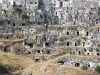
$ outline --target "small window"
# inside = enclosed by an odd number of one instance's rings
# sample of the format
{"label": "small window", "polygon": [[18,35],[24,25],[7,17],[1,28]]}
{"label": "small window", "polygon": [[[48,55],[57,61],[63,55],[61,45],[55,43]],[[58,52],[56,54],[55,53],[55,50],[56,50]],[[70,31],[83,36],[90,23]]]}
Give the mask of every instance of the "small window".
{"label": "small window", "polygon": [[9,4],[11,4],[10,1]]}
{"label": "small window", "polygon": [[34,3],[37,4],[37,2]]}
{"label": "small window", "polygon": [[55,12],[55,7],[54,10]]}
{"label": "small window", "polygon": [[33,2],[30,2],[30,4],[33,4]]}
{"label": "small window", "polygon": [[6,4],[6,2],[2,2],[5,4]]}

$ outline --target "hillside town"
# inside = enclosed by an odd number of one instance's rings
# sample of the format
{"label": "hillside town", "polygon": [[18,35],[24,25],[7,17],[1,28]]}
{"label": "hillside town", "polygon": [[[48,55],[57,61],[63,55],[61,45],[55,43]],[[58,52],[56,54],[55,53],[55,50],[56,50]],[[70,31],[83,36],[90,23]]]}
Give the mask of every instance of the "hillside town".
{"label": "hillside town", "polygon": [[[0,50],[4,51],[5,52],[10,52],[21,53],[25,52],[27,56],[33,60],[38,63],[40,62],[47,61],[58,58],[55,63],[55,65],[69,65],[73,67],[79,67],[86,66],[86,67],[94,69],[96,66],[100,66],[100,0],[0,0],[0,46]],[[31,75],[33,74],[29,74],[27,75]],[[63,74],[66,75],[68,74]]]}

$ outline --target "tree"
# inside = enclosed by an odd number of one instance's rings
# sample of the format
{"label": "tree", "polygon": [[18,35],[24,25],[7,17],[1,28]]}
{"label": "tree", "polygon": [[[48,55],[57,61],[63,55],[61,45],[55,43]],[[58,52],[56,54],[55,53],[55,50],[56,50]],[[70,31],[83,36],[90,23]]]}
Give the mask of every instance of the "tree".
{"label": "tree", "polygon": [[91,32],[94,30],[92,29],[88,30]]}
{"label": "tree", "polygon": [[89,68],[86,66],[82,66],[81,69],[83,70],[87,70]]}
{"label": "tree", "polygon": [[96,66],[95,71],[99,73],[100,73],[100,66]]}
{"label": "tree", "polygon": [[41,20],[43,17],[43,15],[41,13],[40,16]]}
{"label": "tree", "polygon": [[22,21],[24,19],[29,19],[29,18],[25,13],[21,13],[20,17]]}
{"label": "tree", "polygon": [[14,8],[15,12],[22,13],[22,12],[21,8],[15,7]]}
{"label": "tree", "polygon": [[99,48],[96,48],[96,51],[99,52],[100,51]]}
{"label": "tree", "polygon": [[89,52],[92,52],[94,50],[91,48],[90,47]]}
{"label": "tree", "polygon": [[85,47],[84,49],[85,53],[87,51]]}

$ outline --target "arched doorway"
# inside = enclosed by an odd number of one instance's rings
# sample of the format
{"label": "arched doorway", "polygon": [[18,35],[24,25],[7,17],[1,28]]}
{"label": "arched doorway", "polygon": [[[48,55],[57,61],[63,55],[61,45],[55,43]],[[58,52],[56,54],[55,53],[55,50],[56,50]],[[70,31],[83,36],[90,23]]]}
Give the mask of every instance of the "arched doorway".
{"label": "arched doorway", "polygon": [[88,67],[90,67],[90,64],[88,64]]}
{"label": "arched doorway", "polygon": [[81,55],[81,51],[79,51],[79,55]]}
{"label": "arched doorway", "polygon": [[77,46],[77,43],[75,43],[75,46]]}
{"label": "arched doorway", "polygon": [[40,50],[36,51],[39,53],[40,53]]}
{"label": "arched doorway", "polygon": [[89,34],[87,31],[86,35],[88,36]]}
{"label": "arched doorway", "polygon": [[80,65],[80,63],[75,63],[75,67],[79,67]]}
{"label": "arched doorway", "polygon": [[15,23],[13,21],[13,26],[15,26]]}
{"label": "arched doorway", "polygon": [[87,55],[90,55],[88,52]]}
{"label": "arched doorway", "polygon": [[69,42],[67,42],[67,46],[69,46]]}
{"label": "arched doorway", "polygon": [[69,35],[69,32],[67,32],[67,35]]}
{"label": "arched doorway", "polygon": [[79,31],[77,31],[77,35],[79,35]]}
{"label": "arched doorway", "polygon": [[45,45],[48,46],[49,46],[49,43],[47,41]]}
{"label": "arched doorway", "polygon": [[100,54],[98,53],[97,54],[98,57]]}
{"label": "arched doorway", "polygon": [[7,37],[6,35],[6,39],[9,39],[8,35]]}

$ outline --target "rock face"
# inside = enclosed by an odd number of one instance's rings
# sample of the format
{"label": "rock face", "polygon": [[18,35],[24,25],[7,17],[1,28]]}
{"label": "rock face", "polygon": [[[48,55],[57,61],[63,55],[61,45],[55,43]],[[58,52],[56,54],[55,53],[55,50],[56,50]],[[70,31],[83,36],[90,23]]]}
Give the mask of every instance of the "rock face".
{"label": "rock face", "polygon": [[30,72],[28,73],[26,74],[28,75],[32,75],[32,73]]}

